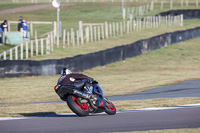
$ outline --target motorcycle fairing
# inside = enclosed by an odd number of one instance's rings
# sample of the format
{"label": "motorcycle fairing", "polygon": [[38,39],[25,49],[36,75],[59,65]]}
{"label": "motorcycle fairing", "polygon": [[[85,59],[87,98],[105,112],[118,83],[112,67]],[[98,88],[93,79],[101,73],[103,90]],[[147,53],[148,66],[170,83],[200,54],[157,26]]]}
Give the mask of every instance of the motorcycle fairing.
{"label": "motorcycle fairing", "polygon": [[98,100],[96,102],[96,106],[99,108],[94,112],[97,113],[104,112],[106,108],[106,103],[104,99],[103,92],[102,88],[97,84],[94,84],[93,87],[93,94],[95,94],[96,95]]}

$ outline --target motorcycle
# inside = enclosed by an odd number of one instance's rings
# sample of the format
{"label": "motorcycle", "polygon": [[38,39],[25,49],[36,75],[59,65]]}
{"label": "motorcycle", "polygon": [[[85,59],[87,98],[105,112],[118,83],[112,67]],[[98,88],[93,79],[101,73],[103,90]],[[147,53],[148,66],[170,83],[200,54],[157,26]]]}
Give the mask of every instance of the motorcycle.
{"label": "motorcycle", "polygon": [[89,86],[84,82],[82,81],[78,82],[78,83],[70,85],[56,85],[54,88],[54,89],[61,99],[61,100],[66,101],[69,107],[76,115],[81,116],[88,116],[90,112],[91,113],[98,113],[105,112],[109,115],[115,115],[116,113],[116,109],[114,105],[108,98],[104,97],[102,88],[100,86],[98,83],[99,82],[95,82],[90,86]]}

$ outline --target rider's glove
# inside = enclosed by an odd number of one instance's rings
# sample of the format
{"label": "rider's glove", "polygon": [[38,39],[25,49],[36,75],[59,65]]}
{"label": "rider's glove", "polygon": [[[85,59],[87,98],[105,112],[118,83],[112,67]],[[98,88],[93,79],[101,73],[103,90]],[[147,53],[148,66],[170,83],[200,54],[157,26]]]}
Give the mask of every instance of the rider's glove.
{"label": "rider's glove", "polygon": [[89,77],[88,79],[87,77],[87,81],[90,85],[91,84],[94,82],[94,79]]}

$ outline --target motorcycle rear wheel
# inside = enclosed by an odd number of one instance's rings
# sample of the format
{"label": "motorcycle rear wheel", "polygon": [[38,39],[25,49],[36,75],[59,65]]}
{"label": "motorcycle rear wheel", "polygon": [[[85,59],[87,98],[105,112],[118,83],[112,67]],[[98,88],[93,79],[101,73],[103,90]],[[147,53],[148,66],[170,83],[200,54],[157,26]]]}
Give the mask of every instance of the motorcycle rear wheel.
{"label": "motorcycle rear wheel", "polygon": [[78,97],[74,95],[69,95],[67,98],[67,103],[69,107],[73,112],[79,116],[88,116],[90,112],[88,105],[85,103],[83,103],[79,104],[81,103],[77,101],[78,99]]}
{"label": "motorcycle rear wheel", "polygon": [[106,103],[106,107],[105,112],[109,115],[115,115],[116,113],[116,109],[114,105],[111,101],[106,98],[105,99]]}

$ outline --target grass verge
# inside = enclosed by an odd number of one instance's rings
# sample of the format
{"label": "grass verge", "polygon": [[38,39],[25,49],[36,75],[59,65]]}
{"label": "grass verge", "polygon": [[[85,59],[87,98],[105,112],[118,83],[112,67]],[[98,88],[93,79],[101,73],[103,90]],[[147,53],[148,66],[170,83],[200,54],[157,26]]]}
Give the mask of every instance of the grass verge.
{"label": "grass verge", "polygon": [[197,129],[177,129],[163,130],[157,130],[143,131],[129,132],[123,132],[126,133],[199,133],[200,132],[200,128],[195,128]]}

